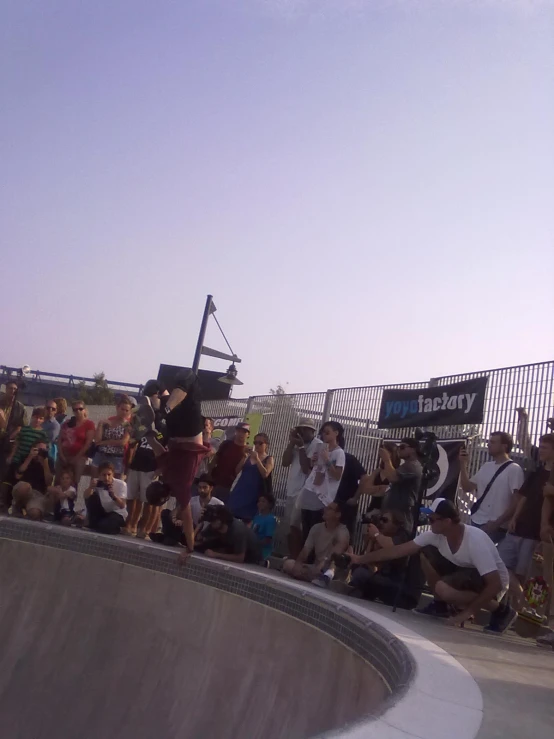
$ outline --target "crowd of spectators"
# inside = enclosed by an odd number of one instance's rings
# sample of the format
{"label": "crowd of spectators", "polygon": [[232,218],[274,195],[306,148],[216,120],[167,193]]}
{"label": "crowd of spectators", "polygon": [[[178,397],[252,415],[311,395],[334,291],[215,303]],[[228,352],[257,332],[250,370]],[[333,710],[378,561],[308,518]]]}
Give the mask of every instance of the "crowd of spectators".
{"label": "crowd of spectators", "polygon": [[[288,555],[279,562],[284,575],[325,588],[337,578],[352,597],[376,600],[461,625],[475,617],[481,609],[491,612],[487,632],[503,634],[525,607],[524,588],[540,548],[544,564],[544,577],[552,595],[554,520],[554,422],[535,448],[529,443],[527,412],[518,408],[518,443],[525,459],[525,469],[511,458],[514,441],[507,432],[492,432],[488,442],[489,460],[470,476],[466,448],[460,452],[460,487],[475,498],[469,521],[465,524],[454,502],[439,498],[419,505],[423,471],[418,442],[412,437],[380,445],[378,466],[369,473],[354,455],[346,451],[344,428],[337,422],[325,422],[319,430],[312,419],[301,417],[279,462],[287,471],[286,499],[278,531]],[[17,399],[17,383],[8,381],[0,402],[0,512],[36,520],[54,520],[65,526],[86,527],[104,534],[123,534],[181,548],[183,562],[192,551],[229,562],[269,566],[278,526],[272,480],[275,463],[267,433],[257,433],[250,446],[250,426],[239,422],[231,439],[215,439],[213,419],[201,417],[195,377],[188,376],[169,394],[155,381],[148,381],[139,402],[124,395],[118,399],[114,415],[94,424],[83,401],[76,398],[69,418],[65,400],[60,397],[32,410],[28,424],[23,406]],[[364,506],[362,546],[354,547],[361,500]],[[426,582],[432,597],[427,603],[420,600]],[[552,631],[541,640],[554,647]],[[78,485],[84,473],[90,476],[89,484]]]}

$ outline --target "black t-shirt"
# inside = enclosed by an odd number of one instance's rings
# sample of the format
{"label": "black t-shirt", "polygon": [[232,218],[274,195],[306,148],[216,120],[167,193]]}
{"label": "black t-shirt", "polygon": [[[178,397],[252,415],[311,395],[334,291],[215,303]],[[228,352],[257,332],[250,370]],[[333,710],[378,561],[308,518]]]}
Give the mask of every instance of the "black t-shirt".
{"label": "black t-shirt", "polygon": [[[261,543],[254,531],[241,521],[235,518],[225,534],[219,534],[217,543],[212,544],[210,548],[221,553],[234,554],[239,554],[245,551],[245,556],[244,563],[259,564],[262,559],[262,550]],[[206,539],[210,539],[215,533],[211,527],[205,532]]]}
{"label": "black t-shirt", "polygon": [[[166,425],[169,438],[182,437],[193,437],[203,432],[204,424],[201,407],[201,392],[199,383],[196,375],[190,371],[182,371],[176,377],[176,387],[187,393],[186,398],[166,416]],[[164,396],[161,403],[167,403],[168,396]]]}
{"label": "black t-shirt", "polygon": [[417,503],[419,490],[421,485],[422,473],[422,464],[417,460],[408,460],[399,466],[396,470],[398,480],[390,485],[389,489],[383,499],[382,510],[396,510],[400,511],[410,518],[410,522],[413,520],[414,510]]}
{"label": "black t-shirt", "polygon": [[514,533],[516,536],[540,541],[540,531],[541,517],[543,502],[543,488],[545,484],[549,480],[550,472],[542,466],[537,469],[528,475],[518,493],[526,498],[524,506],[518,519]]}
{"label": "black t-shirt", "polygon": [[[407,561],[407,557],[401,559],[385,562],[378,568],[381,575],[394,579],[399,579],[402,577]],[[407,542],[411,539],[410,533],[404,529],[400,529],[397,534],[391,538],[396,546]]]}
{"label": "black t-shirt", "polygon": [[138,443],[138,445],[129,467],[130,469],[141,472],[152,472],[157,469],[156,458],[152,449],[146,437],[142,437]]}
{"label": "black t-shirt", "polygon": [[343,503],[354,496],[358,488],[360,479],[366,474],[366,470],[356,457],[346,451],[345,456],[345,464],[343,474],[335,497],[335,501]]}
{"label": "black t-shirt", "polygon": [[[46,493],[47,485],[42,460],[33,459],[21,477],[16,481],[21,481],[29,483],[32,489],[42,493]],[[53,472],[53,464],[51,459],[48,459],[48,466],[51,472]],[[22,465],[18,465],[19,468]]]}

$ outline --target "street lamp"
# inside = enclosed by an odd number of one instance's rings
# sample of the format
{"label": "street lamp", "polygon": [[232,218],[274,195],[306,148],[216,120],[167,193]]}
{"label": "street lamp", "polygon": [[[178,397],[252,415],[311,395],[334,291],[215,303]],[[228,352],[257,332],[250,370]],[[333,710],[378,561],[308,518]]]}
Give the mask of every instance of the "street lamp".
{"label": "street lamp", "polygon": [[[204,355],[231,361],[231,364],[224,376],[217,380],[223,383],[233,385],[242,385],[243,383],[237,379],[237,372],[236,363],[240,363],[241,359],[235,354],[226,337],[215,315],[216,309],[212,295],[208,295],[206,301],[204,312],[199,333],[194,357],[192,367],[194,373],[198,373],[201,355]],[[229,354],[204,346],[204,341],[208,322],[210,315],[212,315],[231,353]]]}

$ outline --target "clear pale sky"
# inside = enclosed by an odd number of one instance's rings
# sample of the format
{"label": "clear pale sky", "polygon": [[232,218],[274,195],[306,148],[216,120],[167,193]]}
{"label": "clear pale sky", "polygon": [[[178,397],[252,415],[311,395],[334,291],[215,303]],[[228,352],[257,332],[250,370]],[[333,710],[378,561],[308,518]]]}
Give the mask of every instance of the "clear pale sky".
{"label": "clear pale sky", "polygon": [[[554,3],[546,0],[145,0],[2,0],[0,30],[0,226],[3,314],[0,330],[0,363],[84,375],[103,370],[111,379],[139,382],[156,375],[159,362],[190,365],[206,294],[213,293],[221,323],[242,362],[238,370],[245,383],[234,395],[262,393],[281,382],[291,393],[354,385],[425,380],[432,376],[551,359],[553,354],[554,96]],[[214,325],[206,337],[209,346],[226,349]],[[204,358],[202,367],[225,370],[228,363]]]}

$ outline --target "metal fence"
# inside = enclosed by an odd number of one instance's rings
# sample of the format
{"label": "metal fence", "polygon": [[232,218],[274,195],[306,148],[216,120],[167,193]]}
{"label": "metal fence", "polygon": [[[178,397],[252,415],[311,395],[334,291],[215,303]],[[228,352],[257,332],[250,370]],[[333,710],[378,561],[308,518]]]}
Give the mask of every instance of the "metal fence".
{"label": "metal fence", "polygon": [[[507,431],[515,437],[517,429],[517,407],[526,407],[530,417],[529,431],[533,444],[545,432],[547,419],[553,414],[554,360],[540,363],[432,378],[427,382],[335,389],[326,392],[284,395],[254,396],[247,399],[233,399],[203,403],[204,414],[212,416],[239,415],[251,412],[263,413],[261,429],[270,437],[270,451],[275,456],[274,489],[277,501],[277,511],[281,513],[286,493],[287,470],[282,467],[281,458],[288,441],[290,429],[297,424],[300,417],[309,416],[319,424],[329,420],[339,421],[345,428],[346,450],[355,455],[368,470],[375,469],[379,444],[384,439],[413,435],[413,429],[378,430],[377,424],[383,389],[422,389],[432,386],[440,386],[482,376],[488,376],[488,380],[483,423],[470,426],[451,426],[431,428],[439,438],[469,438],[470,472],[474,472],[487,458],[486,440],[491,432],[497,430]],[[515,456],[522,452],[516,448]]]}

